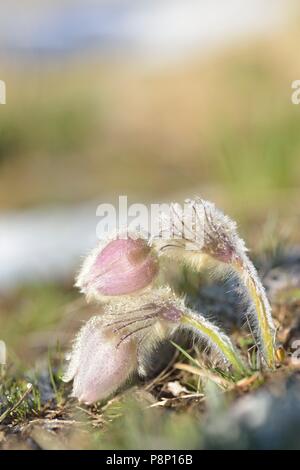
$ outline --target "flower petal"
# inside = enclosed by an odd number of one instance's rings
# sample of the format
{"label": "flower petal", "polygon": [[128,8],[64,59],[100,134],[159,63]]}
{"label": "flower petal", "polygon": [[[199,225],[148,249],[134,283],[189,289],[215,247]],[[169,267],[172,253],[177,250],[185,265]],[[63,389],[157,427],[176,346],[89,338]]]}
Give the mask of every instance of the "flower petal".
{"label": "flower petal", "polygon": [[139,291],[149,286],[158,273],[158,266],[157,257],[150,248],[145,240],[139,239],[129,238],[125,239],[117,239],[109,241],[105,246],[97,247],[87,259],[84,264],[76,284],[88,297],[94,297],[126,295]]}
{"label": "flower petal", "polygon": [[114,392],[125,382],[136,367],[136,350],[135,343],[132,341],[118,343],[118,337],[114,336],[111,331],[105,328],[100,317],[93,317],[81,330],[75,342],[68,369],[64,377],[64,381],[70,381],[74,377],[73,390],[73,396],[77,397],[80,401],[87,403],[92,403],[98,400],[106,398]]}

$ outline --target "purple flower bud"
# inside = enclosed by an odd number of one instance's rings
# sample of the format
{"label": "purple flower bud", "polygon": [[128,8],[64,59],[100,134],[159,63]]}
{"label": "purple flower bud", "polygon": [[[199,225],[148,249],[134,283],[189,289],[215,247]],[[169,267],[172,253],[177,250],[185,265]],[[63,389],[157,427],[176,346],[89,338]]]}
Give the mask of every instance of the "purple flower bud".
{"label": "purple flower bud", "polygon": [[98,248],[88,257],[84,264],[76,284],[88,298],[93,297],[127,295],[143,289],[150,285],[158,273],[158,264],[157,257],[150,248],[145,240],[129,238],[127,239],[117,239],[110,241],[104,247]]}
{"label": "purple flower bud", "polygon": [[63,379],[66,383],[74,378],[72,395],[82,402],[89,404],[101,399],[106,398],[114,392],[125,382],[136,367],[136,346],[134,341],[126,341],[120,342],[118,337],[114,335],[110,329],[104,327],[101,317],[94,317],[82,328],[77,338],[72,352],[68,369]]}

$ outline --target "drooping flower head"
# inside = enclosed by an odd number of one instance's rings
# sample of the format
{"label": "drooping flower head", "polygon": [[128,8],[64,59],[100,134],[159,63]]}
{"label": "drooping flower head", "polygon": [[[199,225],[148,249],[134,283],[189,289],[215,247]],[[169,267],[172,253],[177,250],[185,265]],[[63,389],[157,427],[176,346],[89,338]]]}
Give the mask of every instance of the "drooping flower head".
{"label": "drooping flower head", "polygon": [[136,238],[134,234],[125,238],[115,238],[99,244],[85,260],[77,279],[76,285],[86,296],[89,301],[92,297],[98,300],[106,300],[111,297],[131,294],[142,290],[149,286],[155,278],[158,272],[158,261],[156,255],[143,238]]}
{"label": "drooping flower head", "polygon": [[[241,257],[246,250],[244,243],[237,235],[236,228],[236,223],[217,209],[213,203],[199,199],[194,200],[186,200],[183,207],[176,203],[172,203],[168,214],[161,214],[161,229],[158,235],[153,237],[152,244],[160,253],[173,258],[174,257],[195,265],[195,267],[200,266],[205,262],[208,256],[222,263],[229,264]],[[168,239],[167,233],[171,234]],[[183,249],[186,253],[181,253]]]}
{"label": "drooping flower head", "polygon": [[[169,216],[162,216],[162,230],[160,236],[152,241],[153,245],[161,255],[183,261],[199,271],[205,266],[210,259],[214,260],[235,271],[240,275],[252,304],[247,315],[254,327],[255,338],[261,351],[264,363],[269,367],[273,368],[275,363],[275,329],[272,318],[271,309],[264,289],[254,266],[247,255],[247,251],[244,241],[238,236],[236,223],[216,208],[213,203],[199,199],[186,201],[185,211],[177,204],[172,204]],[[173,236],[167,240],[164,235],[167,227],[168,231],[171,225],[174,229]]]}
{"label": "drooping flower head", "polygon": [[104,307],[104,313],[89,320],[79,333],[75,340],[68,367],[63,379],[67,382],[73,379],[73,396],[86,403],[91,403],[98,400],[106,398],[118,389],[130,376],[136,369],[142,374],[147,354],[163,339],[172,332],[175,325],[179,323],[182,314],[172,302],[170,289],[162,290],[149,294],[145,294],[140,298],[134,297],[125,301],[119,301],[108,304]]}
{"label": "drooping flower head", "polygon": [[103,314],[88,321],[79,333],[75,341],[68,369],[64,377],[65,382],[74,379],[73,388],[73,396],[86,403],[91,403],[98,400],[106,398],[117,390],[127,381],[134,371],[144,376],[149,358],[160,342],[171,337],[179,329],[189,330],[217,352],[223,363],[233,366],[237,372],[244,373],[246,369],[234,348],[229,338],[200,314],[187,309],[183,298],[178,298],[169,288],[165,287],[134,297],[123,300],[116,300],[105,305]]}
{"label": "drooping flower head", "polygon": [[143,373],[149,356],[160,342],[171,337],[179,330],[187,330],[193,333],[195,339],[197,338],[213,349],[223,364],[232,365],[239,373],[246,370],[238,356],[228,336],[198,312],[194,312],[185,305],[185,299],[176,295],[169,287],[162,287],[142,295],[142,296],[111,303],[105,306],[104,315],[106,324],[113,328],[113,333],[120,336],[120,344],[133,338],[137,339],[137,353],[139,372]]}

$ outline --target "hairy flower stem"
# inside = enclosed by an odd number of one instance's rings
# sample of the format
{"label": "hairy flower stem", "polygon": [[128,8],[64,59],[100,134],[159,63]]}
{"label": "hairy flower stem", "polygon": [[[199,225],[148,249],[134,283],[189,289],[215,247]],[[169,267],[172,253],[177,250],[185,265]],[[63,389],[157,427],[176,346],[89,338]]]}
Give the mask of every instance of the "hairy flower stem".
{"label": "hairy flower stem", "polygon": [[241,359],[238,355],[230,341],[225,335],[218,332],[214,326],[210,326],[208,322],[203,323],[200,319],[196,319],[194,315],[186,313],[182,315],[181,322],[183,324],[187,324],[193,327],[197,330],[213,345],[220,351],[222,355],[233,367],[236,371],[243,376],[249,374],[249,372]]}
{"label": "hairy flower stem", "polygon": [[271,315],[271,308],[264,292],[264,289],[256,273],[255,269],[249,259],[245,262],[238,262],[234,263],[234,267],[241,277],[245,285],[254,304],[257,316],[257,321],[261,342],[263,358],[268,368],[275,369],[275,330]]}

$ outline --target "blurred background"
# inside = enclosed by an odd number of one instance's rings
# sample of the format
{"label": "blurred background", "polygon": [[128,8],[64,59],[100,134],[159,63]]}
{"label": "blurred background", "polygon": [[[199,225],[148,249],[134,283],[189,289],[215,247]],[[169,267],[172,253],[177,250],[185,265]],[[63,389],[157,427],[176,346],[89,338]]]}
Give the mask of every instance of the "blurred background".
{"label": "blurred background", "polygon": [[[116,203],[119,195],[128,195],[129,203],[179,200],[196,195],[212,200],[236,219],[251,248],[258,250],[271,237],[284,237],[295,243],[299,242],[300,124],[300,107],[291,103],[291,83],[300,77],[300,14],[298,2],[285,0],[104,0],[0,1],[0,79],[6,81],[7,103],[0,107],[0,338],[8,341],[15,354],[29,345],[38,348],[43,341],[40,332],[57,322],[65,305],[79,297],[72,289],[73,278],[82,256],[96,241],[96,207],[103,202]],[[31,342],[26,334],[40,333]]]}

